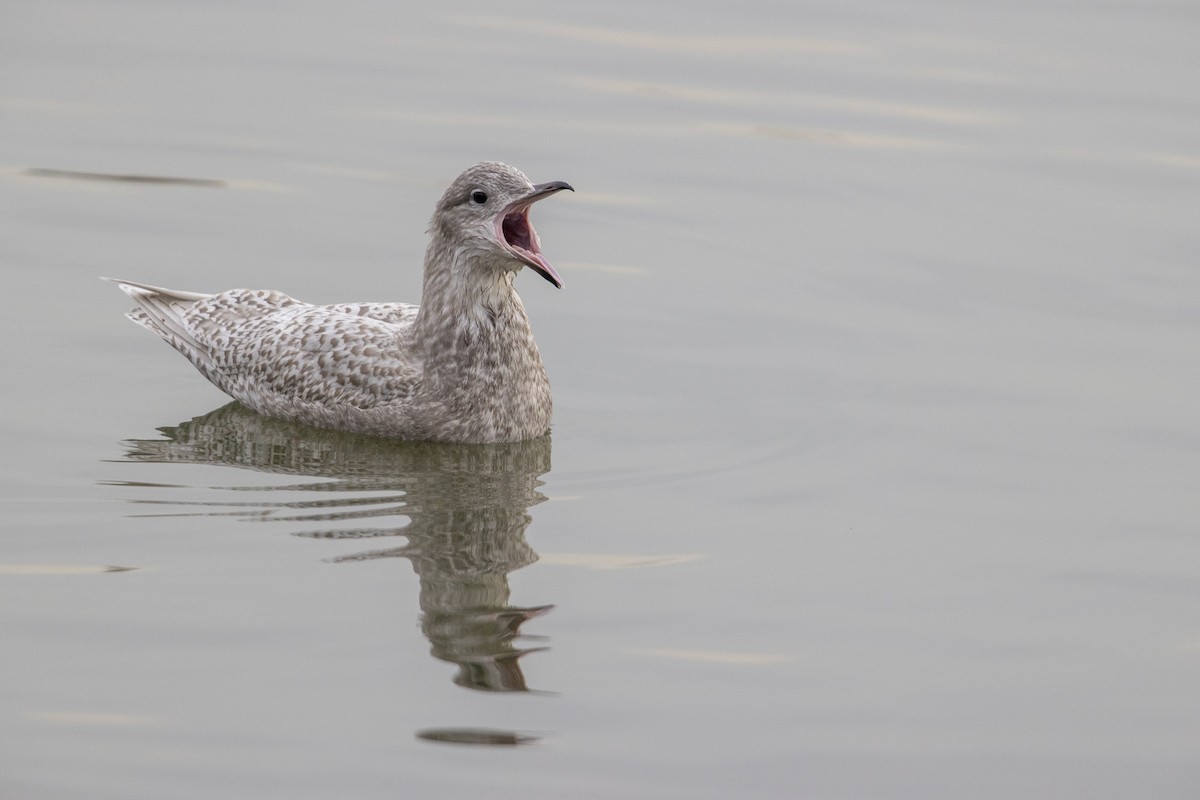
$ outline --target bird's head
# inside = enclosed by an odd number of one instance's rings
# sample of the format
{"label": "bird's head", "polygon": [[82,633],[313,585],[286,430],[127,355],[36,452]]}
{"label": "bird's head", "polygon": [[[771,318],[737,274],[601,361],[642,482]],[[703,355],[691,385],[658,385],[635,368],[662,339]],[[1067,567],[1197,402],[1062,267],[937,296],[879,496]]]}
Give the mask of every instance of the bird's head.
{"label": "bird's head", "polygon": [[431,222],[431,231],[444,240],[439,244],[466,247],[483,264],[496,266],[514,273],[522,265],[529,266],[555,286],[561,288],[561,279],[542,253],[538,236],[529,219],[529,212],[533,203],[564,189],[574,189],[562,180],[533,185],[520,170],[499,162],[484,162],[471,167],[456,178],[438,203]]}

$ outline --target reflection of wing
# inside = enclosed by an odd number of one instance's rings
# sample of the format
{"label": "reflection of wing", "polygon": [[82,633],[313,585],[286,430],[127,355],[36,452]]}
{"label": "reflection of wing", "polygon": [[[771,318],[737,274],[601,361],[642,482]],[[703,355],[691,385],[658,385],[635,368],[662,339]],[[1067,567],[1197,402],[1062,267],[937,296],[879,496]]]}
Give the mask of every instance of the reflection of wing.
{"label": "reflection of wing", "polygon": [[[538,490],[541,476],[550,469],[550,437],[503,444],[452,444],[390,440],[309,427],[259,415],[233,403],[174,427],[161,429],[166,438],[129,441],[127,459],[142,462],[182,462],[242,467],[265,472],[333,479],[283,485],[238,487],[236,500],[202,504],[208,513],[235,514],[255,523],[303,527],[289,531],[294,535],[320,540],[403,538],[404,545],[329,558],[336,562],[388,558],[406,558],[420,579],[421,624],[435,657],[459,665],[456,684],[489,691],[526,691],[519,658],[537,648],[521,648],[514,642],[524,622],[547,611],[551,606],[516,607],[509,604],[508,573],[537,561],[537,555],[524,538],[531,518],[526,509],[547,499]],[[186,506],[194,514],[196,504],[177,500],[143,500],[157,505]],[[270,499],[250,499],[263,493]]]}
{"label": "reflection of wing", "polygon": [[178,425],[160,429],[166,438],[126,441],[128,460],[147,462],[186,462],[241,467],[267,472],[336,479],[282,489],[390,489],[411,492],[410,504],[431,509],[447,506],[480,507],[495,506],[525,509],[546,499],[537,491],[540,476],[551,468],[551,440],[549,435],[525,441],[493,444],[468,444],[404,441],[322,429],[260,415],[235,402]]}

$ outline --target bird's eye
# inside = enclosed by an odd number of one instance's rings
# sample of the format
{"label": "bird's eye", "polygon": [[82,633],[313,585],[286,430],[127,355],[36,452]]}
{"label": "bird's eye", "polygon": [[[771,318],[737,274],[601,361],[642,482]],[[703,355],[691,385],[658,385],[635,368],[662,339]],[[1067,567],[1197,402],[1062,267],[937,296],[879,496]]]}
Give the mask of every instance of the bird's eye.
{"label": "bird's eye", "polygon": [[488,195],[484,191],[476,189],[471,193],[470,197],[473,202],[477,204],[482,205],[486,203],[488,199]]}

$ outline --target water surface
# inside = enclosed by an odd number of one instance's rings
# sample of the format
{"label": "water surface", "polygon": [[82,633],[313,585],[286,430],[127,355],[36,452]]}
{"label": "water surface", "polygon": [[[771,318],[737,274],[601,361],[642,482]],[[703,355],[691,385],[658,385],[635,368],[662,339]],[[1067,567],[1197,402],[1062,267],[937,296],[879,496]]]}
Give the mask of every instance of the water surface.
{"label": "water surface", "polygon": [[[410,7],[365,1],[339,5],[18,3],[5,10],[0,59],[0,248],[8,299],[0,348],[6,372],[0,589],[0,789],[13,797],[523,797],[1192,798],[1200,788],[1200,545],[1196,539],[1200,374],[1198,22],[1190,4],[821,4]],[[556,391],[551,435],[515,446],[455,447],[377,441],[270,422],[230,405],[179,356],[121,318],[126,301],[100,274],[201,291],[241,286],[278,288],[309,301],[418,300],[425,222],[448,180],[478,159],[505,159],[538,180],[569,180],[579,191],[539,205],[534,219],[564,290],[523,274],[518,282]]]}

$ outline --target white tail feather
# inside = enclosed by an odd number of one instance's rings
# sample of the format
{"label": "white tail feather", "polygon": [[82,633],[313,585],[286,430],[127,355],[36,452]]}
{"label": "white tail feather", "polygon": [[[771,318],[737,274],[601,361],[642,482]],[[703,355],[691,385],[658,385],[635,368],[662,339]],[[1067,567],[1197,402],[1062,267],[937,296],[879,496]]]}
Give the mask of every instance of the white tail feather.
{"label": "white tail feather", "polygon": [[129,319],[155,333],[185,355],[199,368],[207,374],[206,368],[211,366],[211,359],[206,347],[198,341],[185,324],[182,315],[185,310],[196,302],[212,295],[168,289],[120,279],[101,278],[116,283],[138,306],[126,315]]}
{"label": "white tail feather", "polygon": [[115,283],[124,291],[132,297],[136,296],[134,291],[148,292],[172,298],[177,300],[193,302],[211,297],[211,294],[206,294],[168,289],[126,280],[103,277],[100,279]]}

